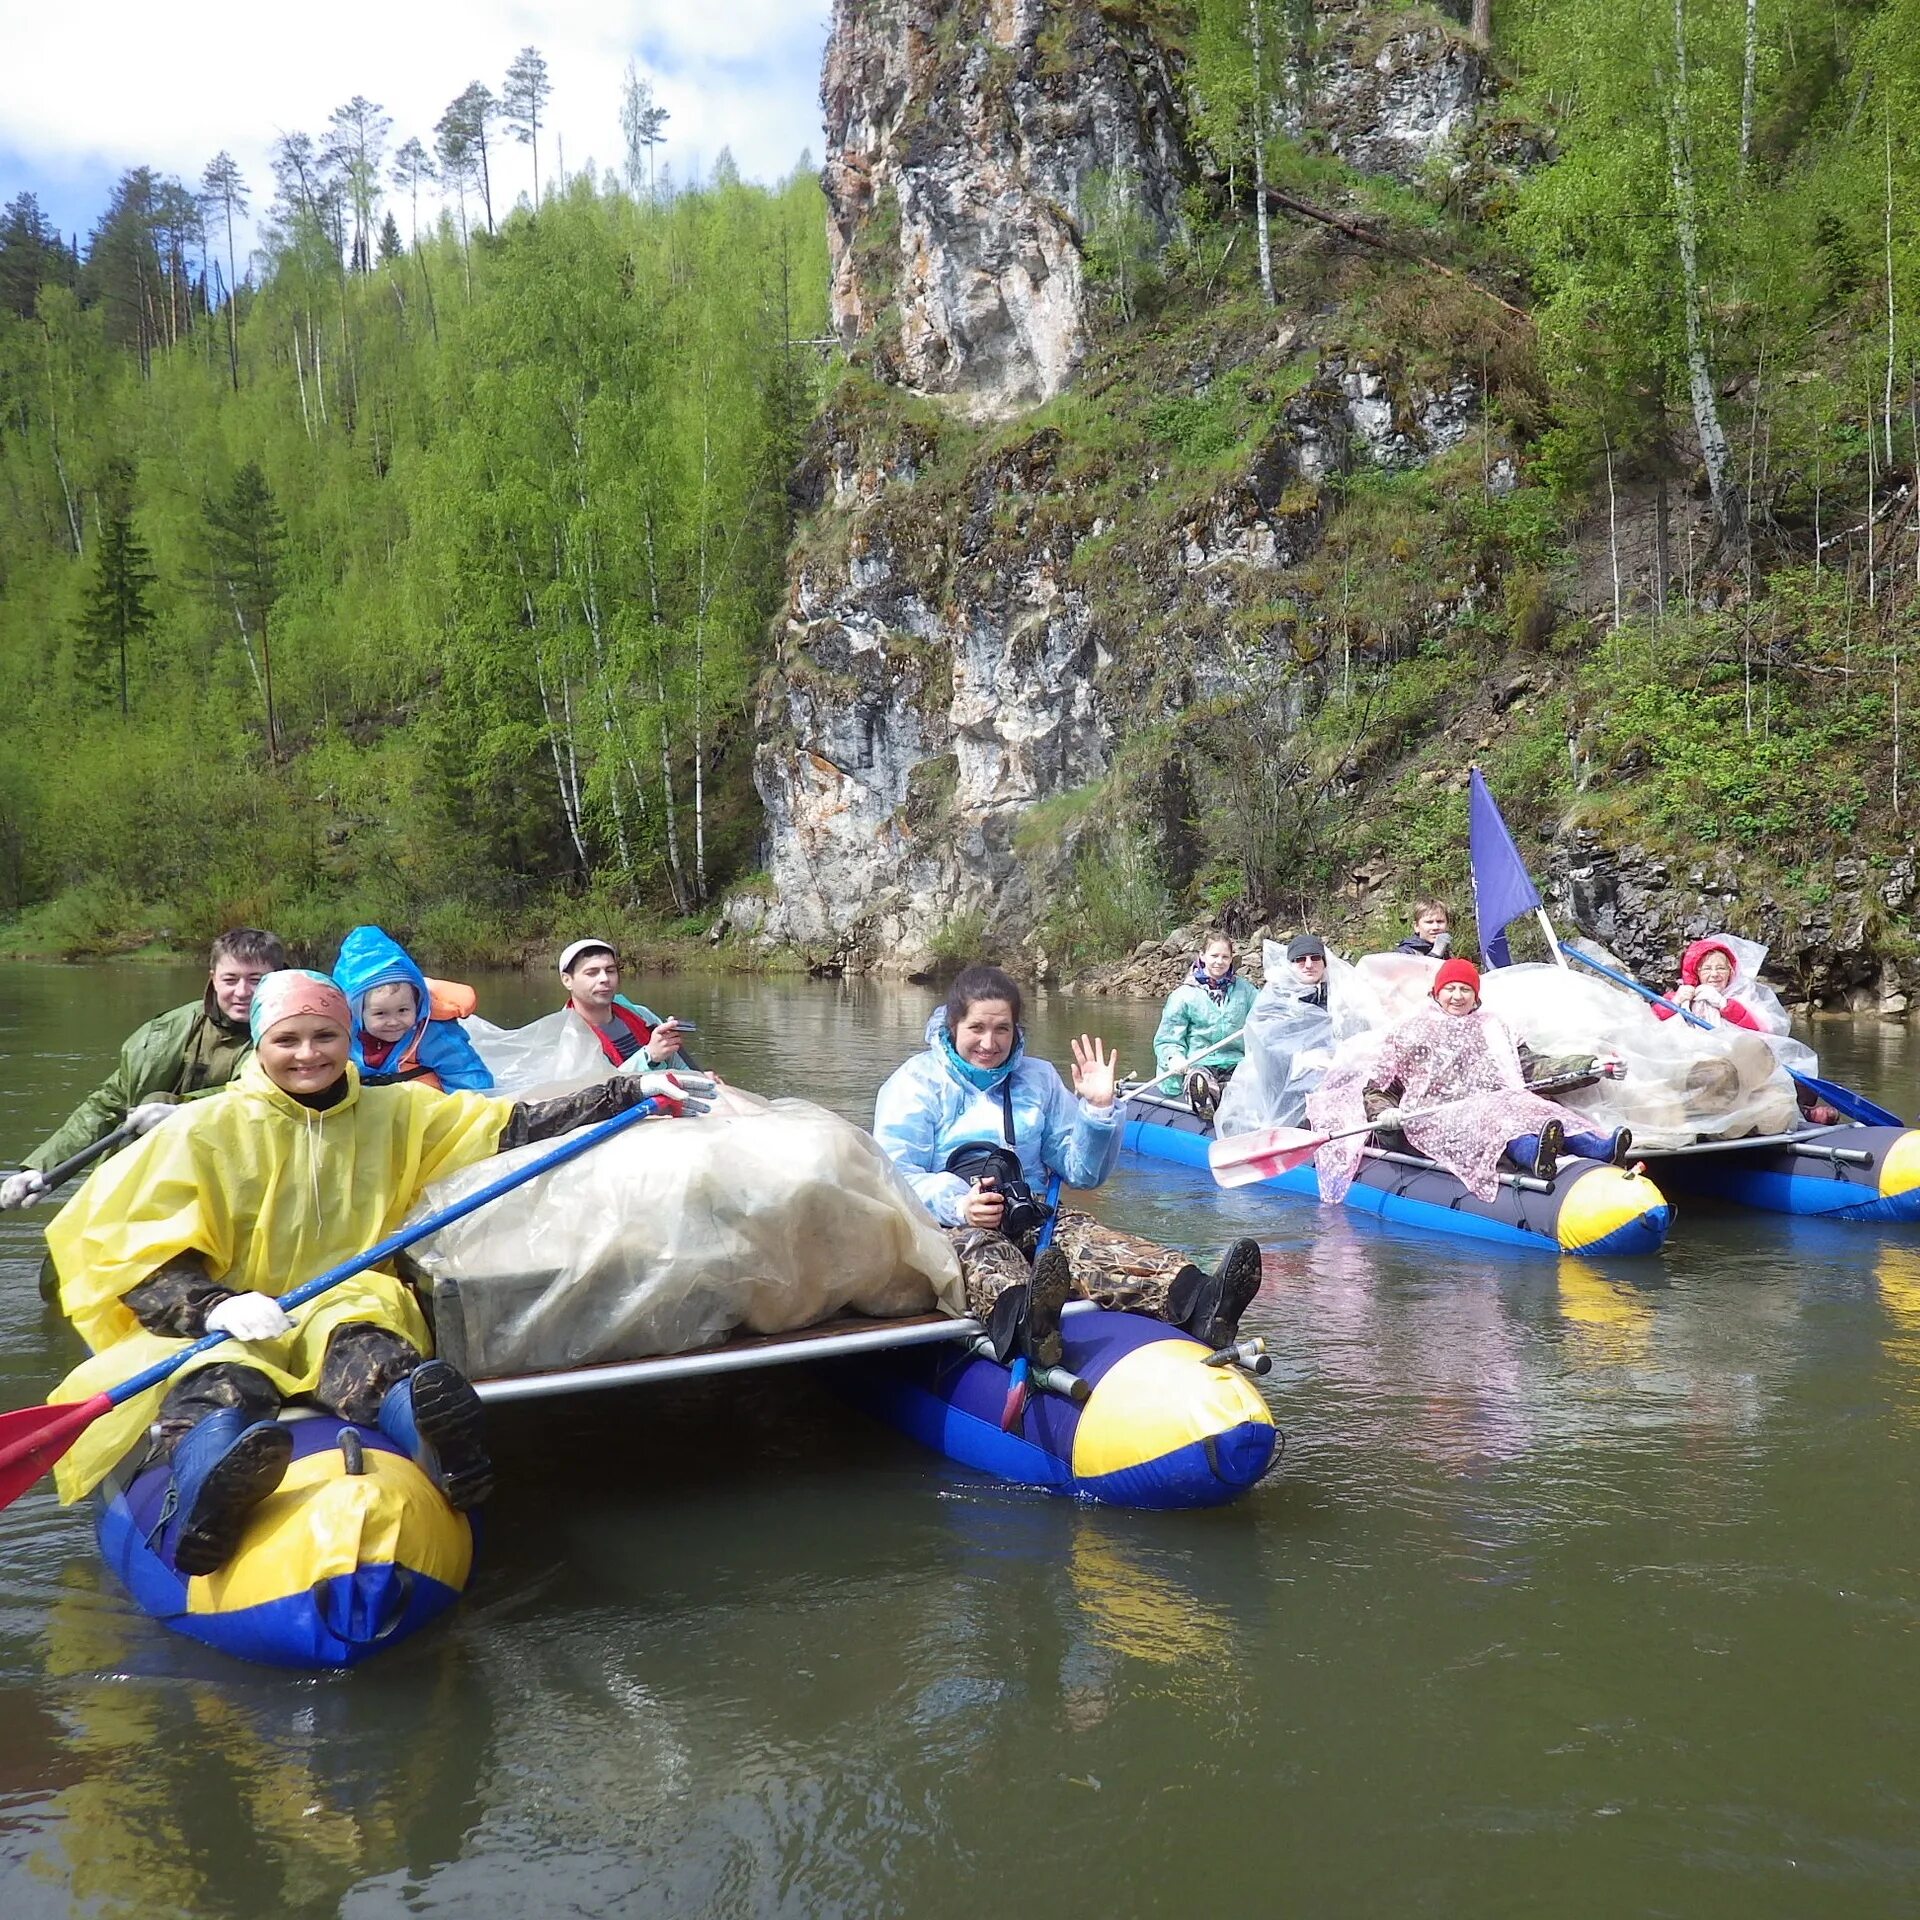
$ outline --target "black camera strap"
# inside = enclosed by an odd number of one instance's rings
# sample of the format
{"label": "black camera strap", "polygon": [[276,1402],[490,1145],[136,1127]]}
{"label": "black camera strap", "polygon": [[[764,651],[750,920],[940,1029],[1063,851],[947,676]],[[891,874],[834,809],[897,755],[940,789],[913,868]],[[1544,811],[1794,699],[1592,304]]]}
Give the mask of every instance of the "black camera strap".
{"label": "black camera strap", "polygon": [[1002,1081],[999,1088],[1003,1112],[1003,1135],[1009,1148],[1018,1148],[1013,1116],[1013,1109],[1011,1089],[1012,1075],[1008,1074]]}

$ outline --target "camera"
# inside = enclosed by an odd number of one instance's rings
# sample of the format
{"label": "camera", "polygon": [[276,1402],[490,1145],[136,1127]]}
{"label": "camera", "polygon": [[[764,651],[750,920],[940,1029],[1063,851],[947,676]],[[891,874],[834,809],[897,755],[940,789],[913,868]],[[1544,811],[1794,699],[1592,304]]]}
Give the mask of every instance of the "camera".
{"label": "camera", "polygon": [[1042,1230],[1053,1212],[1032,1190],[1016,1153],[1005,1147],[978,1142],[959,1147],[949,1156],[946,1171],[969,1181],[991,1180],[995,1189],[1006,1203],[999,1231],[1017,1245],[1023,1245]]}

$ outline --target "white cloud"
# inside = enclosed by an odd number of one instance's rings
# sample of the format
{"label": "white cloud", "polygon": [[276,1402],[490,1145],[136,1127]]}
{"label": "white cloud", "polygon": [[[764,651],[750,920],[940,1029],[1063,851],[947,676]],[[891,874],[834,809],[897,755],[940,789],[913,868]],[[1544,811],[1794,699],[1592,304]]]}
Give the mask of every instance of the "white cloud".
{"label": "white cloud", "polygon": [[[524,44],[539,47],[554,88],[540,147],[543,182],[563,147],[568,171],[620,162],[619,94],[627,61],[633,58],[671,114],[658,158],[683,179],[727,145],[747,176],[769,180],[785,175],[803,149],[822,151],[817,75],[827,29],[824,0],[616,0],[535,6],[502,0],[342,0],[312,10],[250,0],[193,0],[163,15],[129,0],[0,0],[0,130],[31,175],[72,180],[145,164],[195,182],[208,159],[223,147],[239,160],[261,209],[271,194],[270,146],[280,131],[323,131],[331,110],[358,92],[381,104],[393,122],[393,145],[416,133],[431,149],[434,125],[457,92],[477,77],[498,92],[507,64]],[[528,150],[509,141],[496,171],[496,211],[531,184]]]}

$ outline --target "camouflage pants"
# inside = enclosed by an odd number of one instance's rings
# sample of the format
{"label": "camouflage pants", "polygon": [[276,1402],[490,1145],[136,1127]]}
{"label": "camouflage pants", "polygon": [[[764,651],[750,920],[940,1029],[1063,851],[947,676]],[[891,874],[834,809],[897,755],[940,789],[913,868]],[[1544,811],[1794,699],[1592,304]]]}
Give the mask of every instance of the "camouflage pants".
{"label": "camouflage pants", "polygon": [[[1066,1254],[1074,1276],[1074,1297],[1089,1299],[1103,1307],[1162,1319],[1168,1292],[1177,1274],[1192,1264],[1186,1257],[1142,1238],[1108,1228],[1084,1213],[1062,1208],[1052,1244]],[[947,1230],[960,1259],[969,1314],[984,1321],[998,1296],[1011,1286],[1025,1283],[1031,1276],[1031,1247],[1019,1247],[995,1230],[962,1227]]]}
{"label": "camouflage pants", "polygon": [[[337,1328],[329,1340],[311,1402],[342,1419],[372,1426],[387,1391],[422,1365],[423,1357],[410,1343],[384,1327],[366,1323]],[[154,1459],[166,1459],[184,1434],[218,1409],[236,1409],[251,1423],[276,1417],[283,1397],[263,1373],[242,1363],[220,1363],[190,1372],[165,1396],[152,1430]]]}

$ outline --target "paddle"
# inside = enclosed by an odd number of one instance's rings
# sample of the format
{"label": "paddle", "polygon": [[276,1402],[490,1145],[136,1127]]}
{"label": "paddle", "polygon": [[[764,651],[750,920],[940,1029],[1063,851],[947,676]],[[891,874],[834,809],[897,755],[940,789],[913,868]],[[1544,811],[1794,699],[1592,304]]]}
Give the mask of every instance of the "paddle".
{"label": "paddle", "polygon": [[1363,1124],[1330,1132],[1315,1132],[1307,1129],[1274,1127],[1214,1140],[1209,1149],[1209,1166],[1218,1185],[1230,1189],[1269,1179],[1303,1164],[1329,1142],[1371,1133],[1378,1127],[1423,1119],[1459,1102],[1455,1100],[1401,1114],[1390,1120],[1371,1120]]}
{"label": "paddle", "polygon": [[[62,1457],[88,1426],[112,1409],[171,1376],[189,1360],[232,1337],[216,1330],[112,1388],[79,1403],[55,1403],[0,1413],[0,1510],[8,1507]],[[289,1313],[333,1287],[487,1205],[535,1177],[581,1155],[619,1131],[658,1111],[657,1103],[649,1099],[590,1129],[570,1135],[554,1148],[423,1221],[397,1231],[373,1247],[281,1296],[278,1305]]]}
{"label": "paddle", "polygon": [[[1866,1125],[1903,1127],[1905,1123],[1898,1115],[1841,1085],[1814,1076],[1787,1069],[1795,1082],[1851,1119]],[[1711,1030],[1711,1024],[1635,979],[1602,964],[1577,948],[1570,946],[1563,950],[1573,959],[1596,974],[1683,1018],[1698,1029]]]}
{"label": "paddle", "polygon": [[[1168,1070],[1184,1073],[1187,1069],[1243,1039],[1246,1030],[1244,1024],[1242,1029],[1237,1030],[1187,1058],[1181,1068]],[[1165,1075],[1154,1075],[1142,1080],[1126,1082],[1118,1091],[1122,1097],[1154,1083]]]}
{"label": "paddle", "polygon": [[49,1194],[108,1154],[137,1137],[137,1131],[126,1121],[88,1147],[62,1161],[44,1173],[42,1195]]}
{"label": "paddle", "polygon": [[[1001,1418],[1001,1431],[1011,1434],[1019,1430],[1029,1396],[1030,1363],[1027,1354],[1015,1356],[1011,1364],[1009,1386]],[[1035,1262],[1051,1245],[1058,1216],[1058,1198],[1061,1186],[1061,1175],[1054,1173],[1049,1176],[1046,1198],[1049,1214],[1036,1240],[1034,1255]]]}

